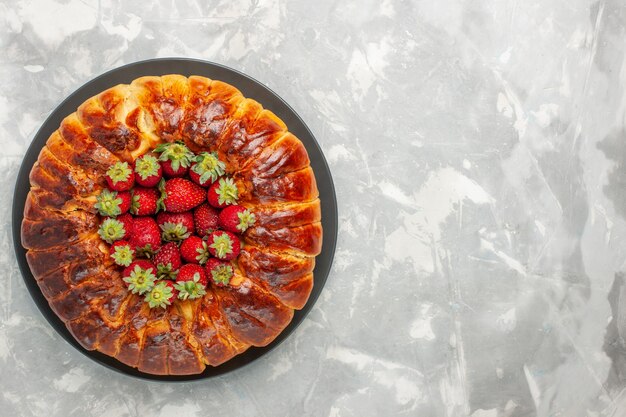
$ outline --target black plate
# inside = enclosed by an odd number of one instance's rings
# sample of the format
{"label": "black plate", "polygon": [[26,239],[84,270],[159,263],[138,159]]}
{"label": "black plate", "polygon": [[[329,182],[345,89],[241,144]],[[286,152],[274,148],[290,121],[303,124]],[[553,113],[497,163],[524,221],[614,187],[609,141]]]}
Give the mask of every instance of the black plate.
{"label": "black plate", "polygon": [[[38,308],[51,325],[68,343],[93,360],[113,370],[132,376],[147,379],[165,381],[185,381],[209,378],[235,370],[256,360],[276,347],[294,331],[311,309],[320,294],[329,273],[334,255],[337,237],[337,202],[331,174],[324,156],[315,138],[303,121],[290,106],[275,93],[261,83],[242,73],[218,64],[197,60],[178,58],[166,58],[135,62],[107,72],[88,82],[69,96],[51,113],[35,136],[24,158],[18,176],[14,195],[12,219],[14,246],[19,266],[26,285]],[[296,311],[291,323],[271,344],[262,348],[251,347],[244,353],[217,367],[209,367],[201,374],[186,376],[158,376],[144,373],[125,365],[111,357],[96,351],[88,351],[79,344],[52,310],[39,288],[28,266],[20,235],[25,200],[30,188],[29,173],[47,139],[59,126],[63,118],[72,113],[87,99],[117,84],[123,83],[127,84],[141,76],[166,74],[199,75],[226,82],[238,88],[244,96],[255,99],[282,119],[288,127],[304,144],[308,152],[318,185],[322,209],[323,243],[322,252],[316,259],[314,274],[314,286],[307,304],[302,310]]]}

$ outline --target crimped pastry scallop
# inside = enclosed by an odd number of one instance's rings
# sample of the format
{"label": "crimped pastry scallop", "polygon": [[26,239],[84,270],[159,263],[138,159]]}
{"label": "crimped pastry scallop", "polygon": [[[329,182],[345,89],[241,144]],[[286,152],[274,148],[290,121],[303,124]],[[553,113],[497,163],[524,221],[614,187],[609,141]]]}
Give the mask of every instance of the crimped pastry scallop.
{"label": "crimped pastry scallop", "polygon": [[[184,375],[201,373],[207,366],[220,365],[252,346],[266,346],[291,322],[294,310],[304,307],[312,289],[315,258],[321,251],[322,234],[320,203],[314,174],[305,148],[278,117],[255,101],[244,97],[235,87],[220,81],[197,76],[165,75],[138,78],[128,85],[117,85],[87,100],[72,114],[67,116],[48,140],[30,174],[31,188],[27,198],[22,225],[22,244],[27,250],[27,261],[45,297],[76,339],[87,349],[100,351],[144,372],[161,375]],[[165,309],[152,309],[138,296],[127,291],[119,270],[110,259],[108,248],[97,233],[100,216],[94,208],[96,197],[106,185],[104,175],[109,166],[120,160],[130,162],[164,142],[182,141],[195,152],[216,152],[239,189],[240,203],[255,214],[258,222],[243,234],[243,247],[236,264],[235,275],[227,287],[208,287],[206,296],[193,300],[177,300]]]}

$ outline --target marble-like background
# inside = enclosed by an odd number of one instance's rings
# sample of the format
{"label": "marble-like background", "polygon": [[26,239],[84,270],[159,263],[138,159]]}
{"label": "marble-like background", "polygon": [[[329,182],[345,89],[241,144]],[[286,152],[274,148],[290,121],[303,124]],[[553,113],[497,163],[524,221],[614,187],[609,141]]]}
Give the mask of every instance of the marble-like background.
{"label": "marble-like background", "polygon": [[[243,1],[0,0],[0,166],[4,180],[0,187],[0,415],[5,416],[441,416],[503,417],[508,416],[626,416],[626,132],[625,3],[621,0],[589,0]],[[340,231],[335,263],[324,292],[306,321],[278,350],[232,375],[198,383],[164,385],[126,378],[91,362],[55,334],[31,301],[17,269],[10,237],[10,208],[14,181],[21,159],[37,128],[63,98],[89,79],[116,66],[142,59],[169,56],[197,57],[223,63],[265,82],[292,105],[316,135],[331,165],[339,200]]]}

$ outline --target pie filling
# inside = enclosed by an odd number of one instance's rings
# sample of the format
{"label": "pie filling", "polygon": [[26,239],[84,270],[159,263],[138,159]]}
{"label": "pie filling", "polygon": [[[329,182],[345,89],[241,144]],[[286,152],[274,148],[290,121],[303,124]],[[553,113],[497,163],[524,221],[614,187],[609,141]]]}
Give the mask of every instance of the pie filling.
{"label": "pie filling", "polygon": [[254,213],[238,204],[239,192],[235,183],[225,172],[225,165],[215,153],[203,152],[195,154],[183,142],[163,143],[131,163],[117,162],[106,171],[107,188],[98,195],[95,207],[102,218],[98,232],[101,238],[108,244],[111,257],[120,269],[128,291],[140,295],[150,308],[165,308],[176,300],[190,300],[203,297],[209,286],[225,287],[229,285],[234,274],[234,266],[243,244],[241,234],[256,222]]}

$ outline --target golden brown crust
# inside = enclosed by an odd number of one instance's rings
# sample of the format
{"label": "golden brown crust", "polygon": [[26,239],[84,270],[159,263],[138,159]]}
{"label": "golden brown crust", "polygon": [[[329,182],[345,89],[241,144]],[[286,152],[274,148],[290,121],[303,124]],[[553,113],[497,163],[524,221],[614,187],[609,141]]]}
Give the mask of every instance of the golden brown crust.
{"label": "golden brown crust", "polygon": [[246,350],[249,346],[234,338],[230,329],[227,321],[220,309],[215,293],[210,288],[208,293],[202,300],[197,303],[197,308],[194,315],[195,319],[191,329],[191,333],[194,337],[199,347],[204,358],[205,363],[212,366],[217,366],[227,361],[236,355]]}
{"label": "golden brown crust", "polygon": [[43,277],[58,269],[66,265],[73,265],[81,270],[86,270],[98,266],[109,266],[111,263],[106,253],[101,250],[102,241],[96,236],[84,240],[79,244],[64,246],[59,246],[40,251],[31,249],[27,252],[26,257],[32,274],[37,278]]}
{"label": "golden brown crust", "polygon": [[73,286],[66,292],[48,300],[54,312],[64,321],[68,321],[73,320],[92,310],[91,307],[96,306],[100,307],[101,303],[113,292],[118,293],[125,289],[119,278],[119,272],[112,273],[112,270],[105,270],[105,271],[93,277],[89,280]]}
{"label": "golden brown crust", "polygon": [[95,191],[101,188],[81,170],[77,170],[60,161],[50,152],[46,146],[42,149],[37,162],[31,171],[30,175],[31,185],[42,188],[48,191],[69,196],[80,196],[82,197],[92,195]]}
{"label": "golden brown crust", "polygon": [[80,344],[85,348],[89,350],[95,349],[99,341],[109,335],[115,329],[109,326],[107,322],[103,320],[97,310],[89,310],[87,314],[71,320],[66,324],[69,331]]}
{"label": "golden brown crust", "polygon": [[48,149],[60,160],[73,167],[80,167],[89,177],[100,185],[104,185],[104,180],[103,176],[109,166],[120,160],[105,148],[90,139],[83,127],[74,114],[64,119],[61,124],[59,130],[53,133],[47,142]]}
{"label": "golden brown crust", "polygon": [[144,333],[142,347],[139,356],[137,367],[140,371],[152,374],[161,375],[166,375],[168,370],[167,364],[169,345],[169,339],[171,335],[169,324],[166,320],[159,320],[147,324]]}
{"label": "golden brown crust", "polygon": [[247,230],[245,234],[245,241],[251,244],[269,247],[275,250],[298,252],[304,255],[314,256],[320,253],[322,240],[322,228],[320,222],[293,227],[284,227],[277,229],[272,229],[261,226],[254,226]]}
{"label": "golden brown crust", "polygon": [[225,83],[192,76],[189,80],[190,91],[186,114],[181,124],[181,135],[194,144],[194,149],[216,150],[216,144],[219,137],[224,130],[229,120],[243,97],[237,89]]}
{"label": "golden brown crust", "polygon": [[124,323],[125,331],[118,335],[111,344],[115,346],[115,353],[110,354],[121,362],[132,367],[136,367],[140,356],[143,339],[143,335],[148,318],[147,306],[139,296],[133,295],[129,301],[125,312]]}
{"label": "golden brown crust", "polygon": [[305,305],[313,285],[312,274],[315,264],[315,257],[302,257],[280,252],[273,252],[267,248],[260,248],[253,246],[247,246],[241,251],[238,261],[239,267],[245,275],[267,289],[278,298],[287,306],[291,308],[300,309]]}
{"label": "golden brown crust", "polygon": [[265,227],[271,229],[275,229],[283,227],[292,227],[305,225],[321,221],[321,214],[320,201],[318,199],[308,202],[275,204],[252,206],[256,219],[255,225]]}
{"label": "golden brown crust", "polygon": [[231,120],[220,136],[217,143],[217,150],[221,159],[227,161],[231,172],[240,172],[247,164],[267,147],[282,137],[286,131],[286,126],[272,113],[263,109],[261,105],[252,99],[244,99],[240,103]]}
{"label": "golden brown crust", "polygon": [[240,190],[240,198],[242,203],[255,204],[262,204],[282,202],[307,202],[317,199],[319,194],[312,168],[308,167],[301,170],[286,173],[273,178],[251,177],[244,177],[236,174],[234,175],[237,185]]}
{"label": "golden brown crust", "polygon": [[251,161],[239,174],[249,179],[254,178],[273,178],[291,172],[300,170],[306,168],[310,163],[307,152],[302,143],[299,139],[289,132],[284,132],[277,140],[258,152],[258,156]]}
{"label": "golden brown crust", "polygon": [[289,323],[293,315],[293,309],[288,308],[275,297],[249,279],[244,279],[239,284],[213,289],[220,308],[229,325],[232,334],[237,340],[255,346],[264,346],[270,343]]}
{"label": "golden brown crust", "polygon": [[97,215],[80,210],[73,211],[71,216],[60,212],[42,209],[35,201],[33,195],[29,194],[26,201],[22,226],[22,245],[27,249],[32,249],[41,250],[67,244],[70,244],[92,235],[94,230],[98,228],[99,222]]}
{"label": "golden brown crust", "polygon": [[[218,366],[253,346],[266,346],[291,322],[294,310],[304,307],[312,288],[315,257],[320,252],[322,235],[320,205],[315,179],[305,147],[277,116],[227,83],[198,76],[165,75],[141,77],[126,85],[117,85],[87,100],[72,114],[66,117],[47,141],[30,173],[31,190],[27,197],[22,226],[22,241],[31,271],[54,312],[63,320],[74,337],[87,349],[98,350],[146,373],[162,375],[185,375],[201,373],[207,366]],[[131,162],[160,143],[182,140],[195,152],[216,152],[226,164],[226,172],[234,178],[240,192],[240,202],[255,214],[257,221],[246,233],[235,276],[227,288],[210,287],[202,299],[191,301],[176,301],[166,309],[150,309],[141,297],[129,293],[97,232],[101,218],[94,208],[96,197],[106,185],[104,175],[110,165],[120,160]]]}
{"label": "golden brown crust", "polygon": [[126,98],[130,92],[128,86],[120,85],[103,92],[84,102],[78,109],[76,114],[91,139],[121,159],[128,161],[133,161],[131,151],[137,148],[141,140],[138,131],[125,123],[126,116],[123,112]]}
{"label": "golden brown crust", "polygon": [[204,370],[205,366],[202,353],[195,340],[189,331],[191,323],[176,309],[172,309],[171,314],[167,317],[170,328],[170,332],[168,340],[168,347],[169,351],[168,360],[168,374],[177,375],[187,375],[200,373]]}
{"label": "golden brown crust", "polygon": [[96,200],[95,196],[83,197],[77,196],[63,195],[40,188],[35,187],[31,187],[30,196],[35,203],[42,208],[53,211],[59,211],[68,213],[78,209],[94,213],[98,211],[94,207]]}

